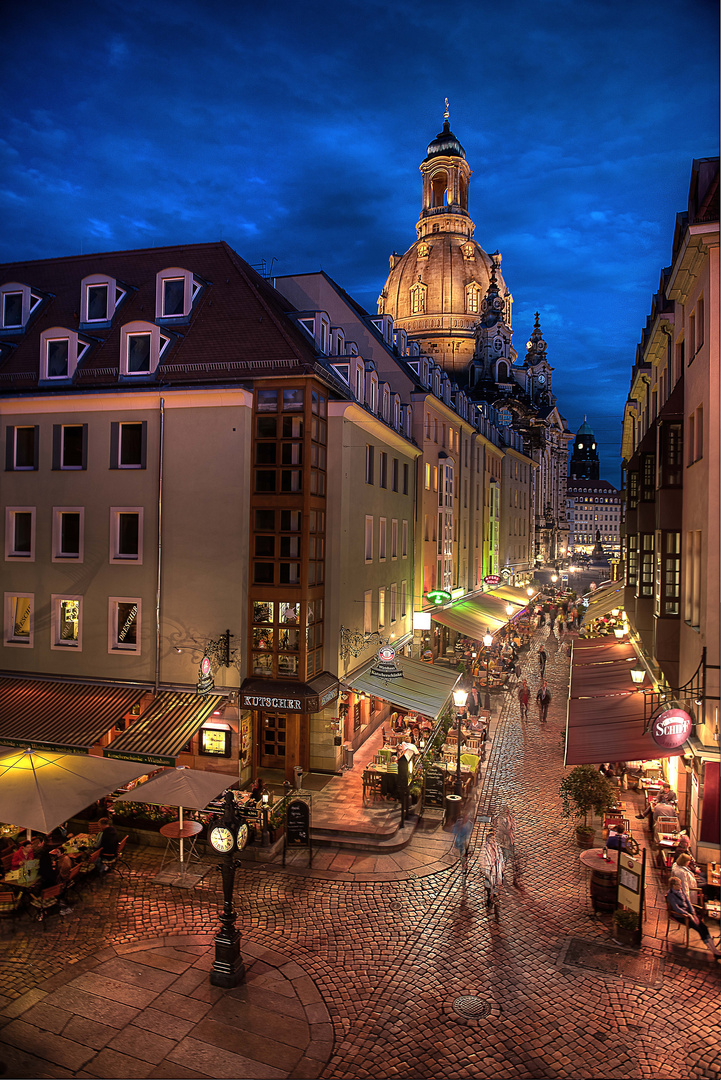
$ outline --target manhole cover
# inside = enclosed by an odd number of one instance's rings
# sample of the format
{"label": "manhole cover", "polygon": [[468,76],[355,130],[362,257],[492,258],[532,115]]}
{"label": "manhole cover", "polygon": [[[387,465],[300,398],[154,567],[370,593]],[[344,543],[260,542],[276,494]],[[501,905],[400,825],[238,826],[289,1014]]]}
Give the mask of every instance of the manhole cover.
{"label": "manhole cover", "polygon": [[588,941],[574,937],[570,939],[564,952],[559,959],[560,965],[570,965],[592,971],[598,974],[624,978],[641,985],[658,986],[662,981],[661,959],[644,952],[635,952],[597,942]]}
{"label": "manhole cover", "polygon": [[389,908],[390,910],[398,912],[403,910],[403,906],[401,902],[397,901],[391,901],[389,904]]}
{"label": "manhole cover", "polygon": [[489,1003],[483,999],[476,996],[465,995],[455,999],[452,1004],[453,1011],[459,1015],[465,1017],[469,1017],[473,1019],[479,1019],[489,1015],[491,1011],[491,1007]]}

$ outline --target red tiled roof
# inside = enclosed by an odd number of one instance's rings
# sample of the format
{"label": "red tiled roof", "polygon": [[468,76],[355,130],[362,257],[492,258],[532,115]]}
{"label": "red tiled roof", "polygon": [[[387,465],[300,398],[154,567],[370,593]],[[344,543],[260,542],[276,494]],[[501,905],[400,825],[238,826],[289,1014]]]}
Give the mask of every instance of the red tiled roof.
{"label": "red tiled roof", "polygon": [[[79,366],[73,383],[84,389],[118,384],[121,325],[136,320],[155,322],[155,274],[170,266],[182,266],[207,283],[195,305],[189,321],[173,329],[168,322],[161,323],[173,336],[155,377],[158,384],[235,380],[261,374],[310,372],[318,359],[313,342],[287,314],[289,303],[223,242],[212,243],[78,256],[0,265],[0,284],[17,281],[49,297],[31,319],[25,334],[0,334],[0,341],[15,346],[0,366],[0,393],[37,390],[40,355],[40,332],[56,325],[75,330],[94,343]],[[79,331],[81,280],[95,272],[110,275],[129,290],[108,330]]]}

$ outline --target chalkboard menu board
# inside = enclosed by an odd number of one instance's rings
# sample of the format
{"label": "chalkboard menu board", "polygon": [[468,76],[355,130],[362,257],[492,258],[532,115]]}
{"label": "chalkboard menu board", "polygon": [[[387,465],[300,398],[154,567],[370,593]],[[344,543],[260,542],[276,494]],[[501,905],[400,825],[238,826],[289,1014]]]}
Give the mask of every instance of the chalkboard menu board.
{"label": "chalkboard menu board", "polygon": [[432,766],[426,769],[424,776],[424,806],[441,807],[445,807],[445,772],[438,768]]}
{"label": "chalkboard menu board", "polygon": [[310,838],[310,809],[307,803],[299,799],[294,799],[289,803],[286,813],[286,836],[288,845],[309,846]]}

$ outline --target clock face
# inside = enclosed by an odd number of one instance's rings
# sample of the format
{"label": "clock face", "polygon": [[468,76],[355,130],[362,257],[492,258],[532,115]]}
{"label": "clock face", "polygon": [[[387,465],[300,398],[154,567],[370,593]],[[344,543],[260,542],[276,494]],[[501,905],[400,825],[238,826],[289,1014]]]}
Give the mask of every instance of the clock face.
{"label": "clock face", "polygon": [[216,851],[223,853],[229,852],[234,847],[234,839],[231,830],[224,826],[214,826],[211,830],[209,839],[212,846]]}
{"label": "clock face", "polygon": [[538,381],[541,385],[545,383],[545,377],[542,373],[538,377]]}

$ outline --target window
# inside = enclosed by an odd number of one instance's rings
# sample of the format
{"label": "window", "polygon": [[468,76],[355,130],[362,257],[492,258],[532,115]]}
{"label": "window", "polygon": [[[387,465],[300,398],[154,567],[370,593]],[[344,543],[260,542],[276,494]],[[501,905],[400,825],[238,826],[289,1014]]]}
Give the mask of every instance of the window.
{"label": "window", "polygon": [[703,406],[701,403],[696,411],[695,436],[696,441],[695,452],[695,460],[700,460],[703,456],[703,441],[704,437],[703,414]]}
{"label": "window", "polygon": [[386,452],[380,452],[379,485],[382,489],[387,487],[387,458],[388,456]]}
{"label": "window", "polygon": [[33,426],[7,426],[6,431],[6,471],[23,471],[37,470],[39,458],[39,425]]}
{"label": "window", "polygon": [[638,583],[638,535],[632,534],[627,537],[627,585],[636,587]]}
{"label": "window", "polygon": [[426,308],[426,286],[419,282],[410,287],[410,302],[411,314],[421,314],[425,312]]}
{"label": "window", "polygon": [[84,546],[84,507],[54,507],[53,511],[52,532],[52,561],[56,562],[70,560],[78,562],[83,562]]}
{"label": "window", "polygon": [[90,347],[90,342],[79,337],[77,332],[61,327],[54,327],[42,332],[40,339],[40,381],[68,380],[72,378],[78,365]]}
{"label": "window", "polygon": [[110,563],[126,563],[131,562],[142,565],[143,557],[143,516],[144,512],[142,507],[111,507],[110,514],[110,544],[109,559]]}
{"label": "window", "polygon": [[135,377],[153,374],[164,355],[170,343],[170,336],[163,334],[158,326],[137,320],[121,327],[120,362],[120,375],[124,377]]}
{"label": "window", "polygon": [[697,302],[696,309],[696,326],[697,348],[699,349],[703,346],[705,338],[705,329],[704,322],[705,314],[703,297],[700,297]]}
{"label": "window", "polygon": [[368,563],[373,561],[373,516],[365,516],[365,562]]}
{"label": "window", "polygon": [[33,562],[35,558],[35,507],[6,507],[5,516],[5,556],[6,560]]}
{"label": "window", "polygon": [[366,456],[365,479],[367,484],[374,484],[374,446],[370,444],[366,444]]}
{"label": "window", "polygon": [[701,578],[702,534],[700,530],[687,532],[685,553],[684,616],[686,622],[697,630],[700,626],[701,590]]}
{"label": "window", "polygon": [[373,632],[372,621],[372,590],[366,590],[364,593],[364,633],[369,634]]}
{"label": "window", "polygon": [[131,421],[127,422],[111,422],[111,448],[110,469],[146,469],[147,449],[147,421]]}
{"label": "window", "polygon": [[394,457],[392,460],[392,479],[391,486],[393,491],[396,492],[399,490],[399,463],[398,459]]}
{"label": "window", "polygon": [[637,595],[640,597],[652,597],[654,590],[654,533],[641,533],[640,567],[638,587],[638,591]]}
{"label": "window", "polygon": [[24,328],[31,314],[35,312],[42,301],[42,295],[32,290],[29,286],[18,283],[8,283],[0,287],[0,329],[20,329]]}
{"label": "window", "polygon": [[385,561],[386,557],[386,545],[387,521],[385,517],[381,517],[379,521],[379,561]]}
{"label": "window", "polygon": [[87,468],[87,424],[71,425],[65,425],[55,424],[53,428],[53,451],[52,466],[53,470],[82,470]]}
{"label": "window", "polygon": [[34,639],[34,621],[33,617],[34,601],[34,594],[21,595],[10,593],[5,593],[4,645],[10,646],[33,647]]}
{"label": "window", "polygon": [[480,289],[475,283],[471,283],[466,288],[466,311],[470,314],[477,314],[479,310],[479,299]]}
{"label": "window", "polygon": [[108,633],[108,652],[128,652],[139,655],[141,651],[141,598],[126,598],[110,597],[109,602]]}
{"label": "window", "polygon": [[379,606],[378,617],[378,628],[383,629],[385,625],[385,614],[386,592],[385,587],[380,587],[378,595],[378,602]]}
{"label": "window", "polygon": [[681,543],[681,534],[677,532],[668,532],[656,531],[656,570],[655,593],[655,613],[661,617],[678,616],[680,612]]}
{"label": "window", "polygon": [[81,284],[80,319],[81,324],[109,323],[117,309],[127,294],[114,278],[98,274],[85,277]]}
{"label": "window", "polygon": [[51,649],[57,650],[64,649],[82,649],[82,597],[75,595],[52,595],[51,600]]}
{"label": "window", "polygon": [[407,583],[405,579],[401,583],[401,606],[400,613],[402,618],[406,617],[407,611]]}
{"label": "window", "polygon": [[180,268],[166,268],[158,273],[156,277],[156,318],[176,321],[189,315],[202,286],[202,282],[194,278],[191,272]]}
{"label": "window", "polygon": [[398,556],[398,522],[396,519],[392,519],[391,540],[391,558],[395,560]]}
{"label": "window", "polygon": [[406,463],[404,463],[403,468],[403,495],[409,495],[409,465]]}
{"label": "window", "polygon": [[390,587],[390,622],[393,623],[397,620],[397,585],[394,581]]}
{"label": "window", "polygon": [[425,468],[425,489],[430,491],[431,481],[431,468],[430,464],[426,463]]}
{"label": "window", "polygon": [[688,448],[687,455],[687,463],[689,466],[694,463],[695,459],[696,439],[695,427],[696,417],[696,413],[691,413],[688,419],[688,425],[687,444]]}
{"label": "window", "polygon": [[[641,501],[653,502],[655,498],[655,455],[651,454],[642,454]],[[598,498],[593,501],[598,502]]]}

